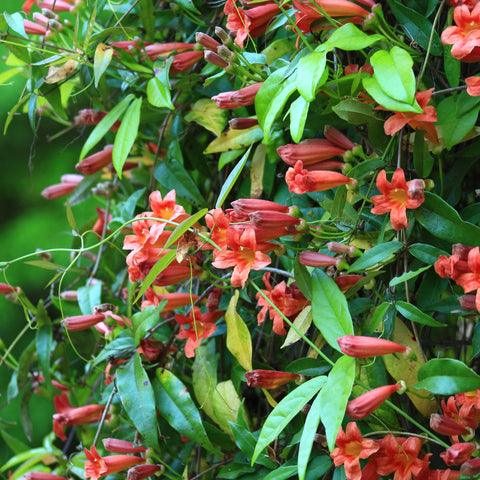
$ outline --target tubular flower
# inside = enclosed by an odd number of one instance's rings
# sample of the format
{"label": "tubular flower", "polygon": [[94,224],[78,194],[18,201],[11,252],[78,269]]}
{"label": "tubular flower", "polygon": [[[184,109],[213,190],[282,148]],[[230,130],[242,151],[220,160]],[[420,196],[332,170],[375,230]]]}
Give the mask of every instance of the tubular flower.
{"label": "tubular flower", "polygon": [[25,480],[68,480],[67,478],[62,476],[45,472],[41,472],[36,471],[32,472],[24,473],[23,478]]}
{"label": "tubular flower", "polygon": [[128,470],[127,475],[127,480],[142,480],[151,476],[155,475],[159,472],[163,472],[164,467],[161,465],[147,464],[142,465],[138,465]]}
{"label": "tubular flower", "polygon": [[65,11],[71,12],[74,8],[75,7],[71,5],[65,1],[61,0],[44,0],[42,1],[37,1],[37,4],[40,9],[47,9],[51,10],[55,12],[67,12]]}
{"label": "tubular flower", "polygon": [[[415,95],[416,100],[423,111],[422,113],[406,112],[396,112],[385,121],[384,126],[384,130],[387,135],[393,135],[399,131],[408,124],[412,129],[425,131],[425,137],[438,146],[439,142],[437,132],[433,123],[437,121],[437,116],[435,107],[428,105],[433,88],[430,89],[422,92],[417,92]],[[376,107],[380,109],[384,107]]]}
{"label": "tubular flower", "polygon": [[85,478],[91,478],[94,480],[112,474],[117,473],[121,471],[135,466],[136,465],[145,463],[146,459],[141,457],[126,455],[114,455],[103,457],[100,456],[94,446],[92,446],[89,452],[85,447],[84,450],[87,460],[85,464],[85,470],[84,474]]}
{"label": "tubular flower", "polygon": [[234,228],[229,228],[226,233],[226,245],[228,248],[221,251],[216,254],[215,261],[211,264],[216,268],[224,269],[222,268],[235,267],[231,279],[231,285],[234,287],[244,287],[251,269],[259,270],[265,267],[271,263],[271,259],[258,248],[254,229],[249,226],[242,232]]}
{"label": "tubular flower", "polygon": [[176,322],[180,325],[180,331],[176,338],[183,339],[187,339],[185,347],[185,354],[189,359],[195,355],[194,351],[199,345],[202,338],[207,338],[214,333],[217,329],[215,322],[222,317],[225,312],[222,310],[218,310],[211,312],[207,312],[202,314],[199,307],[193,307],[190,312],[189,317],[180,314],[176,314],[175,317]]}
{"label": "tubular flower", "polygon": [[112,163],[112,159],[113,145],[108,145],[105,149],[94,154],[81,160],[81,162],[77,164],[75,168],[80,172],[86,175],[91,175],[99,171],[105,167]]}
{"label": "tubular flower", "polygon": [[[295,282],[288,286],[283,280],[273,288],[270,283],[270,273],[268,272],[263,275],[263,281],[268,290],[261,290],[267,297],[286,317],[290,317],[301,311],[309,302],[299,290]],[[256,296],[258,306],[262,308],[257,317],[258,325],[263,323],[268,312],[270,317],[273,321],[273,331],[279,335],[285,335],[284,321],[282,317],[272,305],[264,297],[259,291]]]}
{"label": "tubular flower", "polygon": [[345,433],[341,427],[335,442],[336,447],[330,455],[333,458],[335,466],[344,465],[346,475],[349,480],[361,480],[362,474],[360,464],[360,459],[366,459],[373,455],[380,449],[380,445],[377,441],[370,439],[363,439],[363,438],[355,422],[351,422],[347,424]]}
{"label": "tubular flower", "polygon": [[472,10],[466,5],[462,5],[455,7],[453,17],[456,26],[446,27],[441,36],[441,40],[444,45],[453,45],[451,49],[451,55],[458,60],[468,63],[476,62],[480,60],[480,4],[476,3]]}
{"label": "tubular flower", "polygon": [[443,415],[437,414],[432,414],[430,418],[430,428],[436,432],[448,436],[453,436],[464,435],[470,432],[467,427],[459,423],[453,419]]}
{"label": "tubular flower", "polygon": [[68,331],[78,331],[87,329],[99,323],[104,321],[106,317],[105,313],[96,313],[98,314],[87,315],[83,315],[67,317],[63,320],[63,324]]}
{"label": "tubular flower", "polygon": [[199,297],[193,294],[180,292],[176,292],[163,294],[157,294],[153,288],[149,288],[145,293],[146,300],[142,304],[142,310],[147,307],[152,305],[156,307],[164,300],[167,301],[162,311],[163,312],[171,311],[181,307],[193,304]]}
{"label": "tubular flower", "polygon": [[347,149],[341,147],[333,143],[327,139],[309,139],[297,144],[288,144],[277,148],[277,152],[284,162],[293,166],[300,160],[304,166],[308,166],[314,164],[327,160],[337,156],[342,156],[346,153]]}
{"label": "tubular flower", "polygon": [[471,96],[480,96],[480,77],[476,76],[472,76],[465,79],[465,80],[467,87],[467,93]]}
{"label": "tubular flower", "polygon": [[227,16],[227,27],[235,36],[235,43],[243,49],[243,44],[247,37],[254,38],[263,35],[266,31],[270,22],[274,16],[281,12],[280,8],[275,4],[262,5],[246,10],[236,5],[234,0],[227,0],[224,8],[224,12]]}
{"label": "tubular flower", "polygon": [[472,454],[476,448],[473,443],[456,443],[449,448],[444,452],[439,455],[443,459],[447,466],[460,465],[469,460]]}
{"label": "tubular flower", "polygon": [[290,191],[297,194],[320,191],[329,190],[338,186],[348,184],[355,185],[357,181],[340,173],[332,171],[320,170],[309,171],[303,168],[303,165],[301,161],[297,161],[294,168],[288,168],[285,179]]}
{"label": "tubular flower", "polygon": [[[406,209],[412,209],[417,208],[424,202],[423,181],[419,180],[413,180],[406,182],[403,169],[398,168],[393,175],[391,183],[386,180],[386,171],[382,170],[377,176],[376,185],[381,194],[371,197],[375,207],[370,212],[379,215],[390,212],[390,219],[392,226],[395,230],[400,230],[405,227],[409,226],[406,214]],[[420,186],[417,182],[422,182]]]}
{"label": "tubular flower", "polygon": [[101,417],[106,406],[94,404],[76,408],[71,406],[68,400],[67,394],[63,393],[61,396],[57,395],[54,402],[57,413],[53,415],[53,431],[58,437],[65,441],[66,437],[64,430],[65,427],[70,426],[94,423],[98,421]]}
{"label": "tubular flower", "polygon": [[142,453],[147,451],[147,448],[142,446],[134,446],[134,444],[128,441],[114,438],[106,438],[101,440],[106,450],[113,453]]}
{"label": "tubular flower", "polygon": [[299,255],[299,260],[300,264],[307,266],[323,268],[321,267],[337,266],[341,259],[330,256],[322,253],[306,251],[302,251]]}
{"label": "tubular flower", "polygon": [[174,56],[170,69],[169,73],[174,74],[179,73],[192,68],[199,60],[203,58],[203,51],[192,51],[180,53]]}
{"label": "tubular flower", "polygon": [[42,196],[48,200],[55,199],[67,195],[72,192],[83,179],[83,175],[69,174],[61,177],[61,183],[59,184],[52,185],[44,189],[41,193]]}
{"label": "tubular flower", "polygon": [[339,275],[334,278],[334,280],[336,284],[339,288],[341,292],[345,292],[346,291],[355,285],[361,280],[366,277],[361,275],[349,274],[351,275]]}
{"label": "tubular flower", "polygon": [[463,464],[462,465],[460,469],[460,474],[466,476],[473,476],[479,473],[480,473],[480,458],[475,458],[468,461]]}
{"label": "tubular flower", "polygon": [[230,203],[237,214],[247,216],[251,213],[262,211],[266,211],[288,213],[289,211],[289,207],[268,200],[256,199],[238,199]]}
{"label": "tubular flower", "polygon": [[[99,110],[89,109],[82,109],[77,114],[74,119],[74,126],[89,125],[97,125],[109,112]],[[116,132],[119,127],[121,122],[118,120],[110,127],[110,131]]]}
{"label": "tubular flower", "polygon": [[247,380],[247,385],[250,387],[255,387],[267,389],[273,389],[286,384],[293,380],[299,380],[302,376],[298,374],[269,370],[263,370],[262,369],[250,371],[245,373],[245,377]]}
{"label": "tubular flower", "polygon": [[[353,2],[346,0],[316,0],[314,3],[306,0],[293,0],[293,5],[296,10],[295,15],[297,27],[304,33],[308,33],[324,29],[334,28],[325,18],[324,13],[330,17],[341,17],[342,21],[347,17],[346,22],[355,23],[363,23],[364,19],[368,16],[370,12]],[[369,2],[369,6],[373,6],[373,2]]]}
{"label": "tubular flower", "polygon": [[382,452],[384,456],[380,456],[375,459],[377,466],[377,472],[381,475],[387,475],[394,472],[394,480],[411,480],[413,474],[414,479],[430,466],[427,458],[418,458],[422,445],[422,441],[419,437],[398,438],[388,435],[382,440]]}
{"label": "tubular flower", "polygon": [[30,14],[32,6],[35,4],[36,0],[28,0],[26,1],[25,1],[22,7],[22,9],[26,14]]}
{"label": "tubular flower", "polygon": [[388,385],[376,388],[371,390],[348,402],[345,413],[350,419],[357,420],[364,418],[372,413],[379,407],[396,391],[401,388],[401,384],[395,384],[393,385]]}
{"label": "tubular flower", "polygon": [[465,427],[472,429],[476,429],[478,425],[479,420],[479,411],[474,407],[471,409],[463,406],[458,410],[455,397],[452,396],[448,398],[446,404],[443,399],[441,403],[444,416]]}
{"label": "tubular flower", "polygon": [[233,91],[223,92],[211,98],[216,104],[218,108],[227,109],[233,109],[254,104],[256,95],[260,89],[264,82],[260,82],[245,87],[239,90]]}
{"label": "tubular flower", "polygon": [[394,353],[398,352],[403,353],[407,352],[407,348],[394,342],[380,338],[361,336],[347,335],[336,339],[343,353],[349,356],[357,358],[366,358]]}
{"label": "tubular flower", "polygon": [[[194,48],[196,44],[192,43],[172,42],[166,43],[158,43],[150,44],[145,47],[145,50],[149,58],[153,61],[157,59],[157,57],[163,58],[167,57],[173,53],[180,53],[185,52]],[[113,46],[118,46],[119,41],[116,45]]]}

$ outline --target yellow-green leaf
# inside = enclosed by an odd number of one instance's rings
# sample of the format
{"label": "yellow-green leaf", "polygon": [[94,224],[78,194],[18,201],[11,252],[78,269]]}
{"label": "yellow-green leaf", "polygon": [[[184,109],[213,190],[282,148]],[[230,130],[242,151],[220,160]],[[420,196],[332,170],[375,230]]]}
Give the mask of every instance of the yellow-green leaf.
{"label": "yellow-green leaf", "polygon": [[225,127],[227,120],[226,110],[218,108],[214,101],[207,99],[201,99],[195,102],[190,112],[184,118],[189,122],[194,122],[202,126],[219,137],[222,133]]}
{"label": "yellow-green leaf", "polygon": [[[395,380],[404,380],[408,388],[418,383],[417,374],[420,367],[424,362],[421,355],[420,349],[413,335],[403,322],[397,317],[395,323],[394,335],[392,340],[406,347],[410,347],[411,350],[409,355],[401,355],[393,354],[382,356],[386,369]],[[416,390],[411,388],[406,393],[418,411],[426,417],[437,410],[437,406],[435,401],[428,398],[430,393],[425,390]],[[415,393],[410,393],[411,389]]]}
{"label": "yellow-green leaf", "polygon": [[266,151],[266,146],[263,144],[259,144],[256,148],[253,156],[252,161],[250,168],[251,187],[250,188],[250,198],[259,198],[263,191],[263,177],[265,165]]}
{"label": "yellow-green leaf", "polygon": [[95,86],[97,89],[99,81],[101,77],[108,67],[111,61],[113,54],[113,48],[100,42],[95,51],[94,60],[94,72]]}
{"label": "yellow-green leaf", "polygon": [[250,333],[248,328],[236,310],[236,307],[239,295],[238,289],[236,290],[234,295],[231,299],[225,316],[227,327],[227,333],[226,344],[228,349],[237,360],[242,367],[247,371],[252,370],[252,343]]}
{"label": "yellow-green leaf", "polygon": [[283,344],[280,348],[284,348],[291,345],[296,342],[301,338],[302,338],[298,332],[305,334],[312,322],[311,305],[308,305],[298,314],[293,323],[296,329],[290,328]]}
{"label": "yellow-green leaf", "polygon": [[212,400],[214,414],[217,422],[221,429],[231,435],[231,431],[228,422],[237,423],[238,414],[241,406],[241,401],[231,380],[218,383],[213,394],[213,402]]}
{"label": "yellow-green leaf", "polygon": [[203,153],[208,154],[215,153],[244,148],[262,139],[263,137],[263,132],[261,128],[257,126],[252,127],[252,128],[244,130],[231,130],[221,133],[221,135],[209,144]]}

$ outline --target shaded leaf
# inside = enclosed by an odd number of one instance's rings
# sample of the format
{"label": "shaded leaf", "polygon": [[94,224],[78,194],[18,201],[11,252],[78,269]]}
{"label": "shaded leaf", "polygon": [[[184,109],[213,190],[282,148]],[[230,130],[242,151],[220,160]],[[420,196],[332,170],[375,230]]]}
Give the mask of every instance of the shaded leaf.
{"label": "shaded leaf", "polygon": [[406,272],[399,276],[392,278],[389,284],[390,287],[403,283],[411,279],[416,277],[423,272],[431,268],[430,264],[429,266],[423,267],[419,269],[414,271],[410,271]]}
{"label": "shaded leaf", "polygon": [[123,407],[132,421],[135,427],[144,438],[149,445],[157,449],[159,448],[155,404],[155,398],[151,383],[142,365],[139,354],[136,351],[133,357],[123,368],[117,369],[116,376],[116,383]]}
{"label": "shaded leaf", "polygon": [[444,324],[435,320],[430,316],[421,311],[419,308],[409,303],[402,301],[397,301],[395,304],[396,309],[401,315],[409,320],[420,324],[427,325],[435,327],[441,327],[445,326]]}

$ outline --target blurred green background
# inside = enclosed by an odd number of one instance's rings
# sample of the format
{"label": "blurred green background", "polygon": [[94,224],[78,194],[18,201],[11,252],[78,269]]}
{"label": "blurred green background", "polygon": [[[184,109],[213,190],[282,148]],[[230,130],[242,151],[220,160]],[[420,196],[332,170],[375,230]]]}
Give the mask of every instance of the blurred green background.
{"label": "blurred green background", "polygon": [[[39,194],[45,187],[60,182],[61,175],[74,172],[84,137],[75,129],[50,142],[46,140],[65,127],[45,118],[40,118],[35,133],[31,128],[26,115],[22,112],[14,117],[5,135],[3,131],[8,112],[14,107],[21,95],[25,82],[25,77],[15,77],[1,86],[0,103],[0,151],[2,156],[0,180],[0,216],[1,224],[0,247],[0,261],[8,261],[39,249],[59,247],[70,247],[72,241],[71,230],[67,221],[64,198],[48,201]],[[0,368],[0,430],[3,436],[12,435],[28,445],[38,446],[52,427],[52,404],[44,398],[34,394],[30,402],[30,410],[33,426],[32,441],[28,442],[19,424],[19,400],[8,401],[6,391],[12,372],[3,364]],[[54,272],[26,265],[19,261],[0,273],[0,281],[20,286],[34,304],[49,294],[48,283]],[[27,323],[23,309],[0,295],[0,339],[7,348],[15,341]],[[35,337],[35,331],[29,329],[23,337],[19,338],[12,351],[16,360]],[[78,225],[82,225],[92,214],[93,204],[73,208]],[[19,12],[23,4],[22,0],[0,0],[0,12]],[[0,437],[0,466],[14,454],[6,445],[4,438]],[[0,44],[2,58],[0,73],[10,68],[6,63],[8,51]],[[56,254],[53,260],[57,263],[64,263],[69,256]],[[73,117],[75,112],[68,112]]]}

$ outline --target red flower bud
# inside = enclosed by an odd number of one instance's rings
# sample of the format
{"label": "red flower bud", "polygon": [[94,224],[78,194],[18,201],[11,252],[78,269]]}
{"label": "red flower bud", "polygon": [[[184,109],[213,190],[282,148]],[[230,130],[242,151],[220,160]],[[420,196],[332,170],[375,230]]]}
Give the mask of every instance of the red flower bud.
{"label": "red flower bud", "polygon": [[256,125],[258,125],[258,121],[256,118],[252,118],[248,117],[249,118],[234,118],[229,121],[229,127],[232,129],[239,129],[241,130],[250,128]]}
{"label": "red flower bud", "polygon": [[145,464],[143,465],[138,465],[128,470],[127,475],[127,480],[142,480],[163,471],[164,467],[161,465]]}
{"label": "red flower bud", "polygon": [[293,380],[299,380],[302,376],[298,374],[295,374],[270,370],[263,370],[259,369],[259,370],[250,371],[245,373],[245,376],[247,380],[247,385],[250,387],[257,387],[267,389],[273,389],[285,384]]}
{"label": "red flower bud", "polygon": [[436,432],[444,435],[451,436],[464,435],[469,433],[469,429],[466,427],[458,423],[452,419],[440,414],[432,414],[430,417],[430,428]]}
{"label": "red flower bud", "polygon": [[338,259],[325,254],[317,253],[319,252],[302,251],[299,255],[299,262],[303,265],[315,267],[321,267],[332,266],[337,265]]}
{"label": "red flower bud", "polygon": [[439,455],[443,459],[447,466],[460,465],[469,460],[471,456],[475,449],[475,445],[472,443],[456,443],[449,448],[444,452]]}
{"label": "red flower bud", "polygon": [[96,325],[96,324],[105,320],[105,313],[98,313],[91,315],[85,315],[66,317],[63,321],[65,328],[69,331],[77,331],[86,329]]}
{"label": "red flower bud", "polygon": [[353,420],[358,420],[364,418],[372,413],[379,407],[396,391],[401,388],[401,384],[395,384],[393,385],[388,385],[376,388],[361,395],[348,403],[346,409],[346,415]]}
{"label": "red flower bud", "polygon": [[81,160],[81,162],[77,164],[75,168],[82,173],[86,175],[90,175],[95,173],[99,171],[111,163],[112,163],[112,158],[113,146],[109,144],[105,149],[94,154]]}
{"label": "red flower bud", "polygon": [[133,453],[144,452],[148,449],[146,447],[140,446],[135,447],[134,444],[128,441],[114,438],[107,438],[102,440],[105,449],[110,452],[117,453]]}
{"label": "red flower bud", "polygon": [[389,354],[397,352],[403,353],[407,352],[407,348],[394,342],[387,340],[373,337],[348,335],[336,339],[343,353],[349,356],[357,358],[365,358]]}

